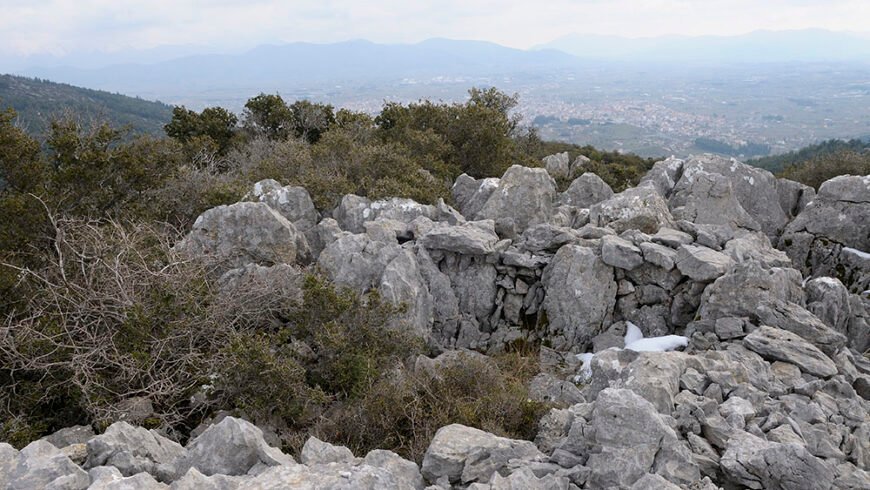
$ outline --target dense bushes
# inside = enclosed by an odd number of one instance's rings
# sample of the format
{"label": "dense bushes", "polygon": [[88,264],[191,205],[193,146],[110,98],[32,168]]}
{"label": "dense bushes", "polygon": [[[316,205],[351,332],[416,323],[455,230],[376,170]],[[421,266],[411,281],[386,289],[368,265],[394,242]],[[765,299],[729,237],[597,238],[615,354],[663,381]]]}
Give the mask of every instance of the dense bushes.
{"label": "dense bushes", "polygon": [[848,174],[853,175],[870,175],[870,149],[861,152],[844,150],[830,153],[824,153],[802,162],[787,166],[778,176],[800,182],[818,189],[822,183],[836,176]]}

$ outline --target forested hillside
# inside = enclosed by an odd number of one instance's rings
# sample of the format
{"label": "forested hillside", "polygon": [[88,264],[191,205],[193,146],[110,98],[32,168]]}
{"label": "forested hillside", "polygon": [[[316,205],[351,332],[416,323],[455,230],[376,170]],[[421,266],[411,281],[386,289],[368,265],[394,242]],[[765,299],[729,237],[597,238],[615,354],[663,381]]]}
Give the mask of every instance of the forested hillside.
{"label": "forested hillside", "polygon": [[107,92],[82,88],[35,78],[28,78],[10,75],[0,75],[0,108],[14,108],[18,117],[17,122],[30,134],[40,136],[45,135],[52,119],[67,113],[72,113],[81,118],[107,122],[116,127],[129,125],[135,132],[155,134],[162,134],[164,125],[170,120],[172,107],[165,104]]}

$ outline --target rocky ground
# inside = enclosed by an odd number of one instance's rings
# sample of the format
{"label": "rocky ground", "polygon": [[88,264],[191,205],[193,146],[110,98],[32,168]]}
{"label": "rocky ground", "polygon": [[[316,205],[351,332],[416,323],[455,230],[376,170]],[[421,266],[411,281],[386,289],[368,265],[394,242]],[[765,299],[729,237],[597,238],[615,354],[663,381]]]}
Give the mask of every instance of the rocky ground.
{"label": "rocky ground", "polygon": [[[865,354],[870,344],[870,176],[840,176],[815,190],[732,160],[707,156],[659,161],[638,186],[615,195],[603,181],[563,155],[545,158],[545,168],[511,167],[501,179],[458,178],[453,188],[456,207],[423,205],[402,198],[375,202],[348,194],[334,210],[317,210],[304,189],[266,180],[255,185],[247,201],[204,212],[178,251],[222,259],[226,287],[247,274],[278,282],[306,267],[316,269],[336,283],[364,292],[376,287],[387,300],[408,306],[396,328],[412,328],[448,357],[499,352],[518,343],[540,345],[541,374],[532,381],[533,397],[561,404],[542,419],[535,442],[512,440],[455,424],[439,429],[420,466],[387,451],[373,451],[361,458],[312,437],[296,459],[268,445],[258,427],[229,416],[198,429],[185,447],[154,432],[118,421],[99,436],[86,427],[67,428],[19,451],[0,443],[0,487],[74,489],[433,488],[515,489],[622,488],[870,489],[870,361]],[[624,348],[629,323],[639,326],[644,337],[683,336],[683,351],[643,352]],[[576,177],[565,192],[558,192],[553,177]]]}

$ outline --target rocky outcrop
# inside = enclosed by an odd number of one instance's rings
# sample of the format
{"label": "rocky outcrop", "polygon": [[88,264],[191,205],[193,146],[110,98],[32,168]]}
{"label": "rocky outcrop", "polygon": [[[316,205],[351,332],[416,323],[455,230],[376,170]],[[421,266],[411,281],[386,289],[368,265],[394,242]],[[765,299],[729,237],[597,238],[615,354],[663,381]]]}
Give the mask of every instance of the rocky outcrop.
{"label": "rocky outcrop", "polygon": [[778,244],[789,256],[794,264],[803,274],[815,277],[828,276],[837,278],[853,292],[859,293],[870,288],[870,233],[870,176],[840,176],[823,183],[817,194],[785,229]]}
{"label": "rocky outcrop", "polygon": [[[321,243],[308,248],[314,271],[361,294],[377,289],[385,300],[405,306],[392,326],[427,338],[440,357],[416,359],[415,369],[457,363],[522,344],[541,345],[541,373],[531,381],[530,400],[560,404],[541,420],[535,442],[507,439],[468,426],[448,425],[437,432],[420,467],[386,450],[356,458],[348,449],[312,438],[305,445],[297,462],[266,444],[254,426],[228,417],[181,446],[155,432],[118,423],[99,436],[75,429],[60,434],[26,451],[0,446],[0,483],[74,482],[205,488],[278,488],[289,486],[331,488],[681,488],[870,488],[870,365],[862,353],[870,346],[870,298],[860,294],[870,287],[870,179],[842,176],[823,183],[817,196],[811,189],[733,160],[707,156],[658,161],[638,186],[616,194],[595,175],[583,174],[558,195],[553,177],[564,183],[580,171],[564,154],[545,159],[546,170],[513,166],[500,178],[478,179],[460,175],[452,189],[457,211],[444,204],[423,205],[404,199],[372,200],[346,195],[330,218],[322,219],[300,190],[264,180],[250,195],[257,200],[207,211],[178,249],[223,259],[222,294],[231,294],[247,281],[273,282],[297,302],[303,242]],[[86,460],[75,455],[86,443]]]}

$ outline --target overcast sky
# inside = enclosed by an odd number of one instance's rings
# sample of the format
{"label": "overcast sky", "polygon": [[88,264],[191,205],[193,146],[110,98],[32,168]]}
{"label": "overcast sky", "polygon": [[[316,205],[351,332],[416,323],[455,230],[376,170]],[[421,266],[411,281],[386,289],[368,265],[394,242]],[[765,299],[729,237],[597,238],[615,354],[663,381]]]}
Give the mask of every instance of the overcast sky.
{"label": "overcast sky", "polygon": [[353,39],[367,39],[379,42],[414,42],[433,37],[486,40],[524,49],[572,33],[642,37],[669,34],[704,35],[734,35],[761,29],[777,30],[815,28],[855,32],[870,30],[870,0],[477,0],[64,0],[0,0],[0,51],[9,54],[67,53],[94,50],[110,51],[129,48],[150,48],[163,45],[194,44],[230,48],[244,48],[263,43],[302,41],[331,42]]}

